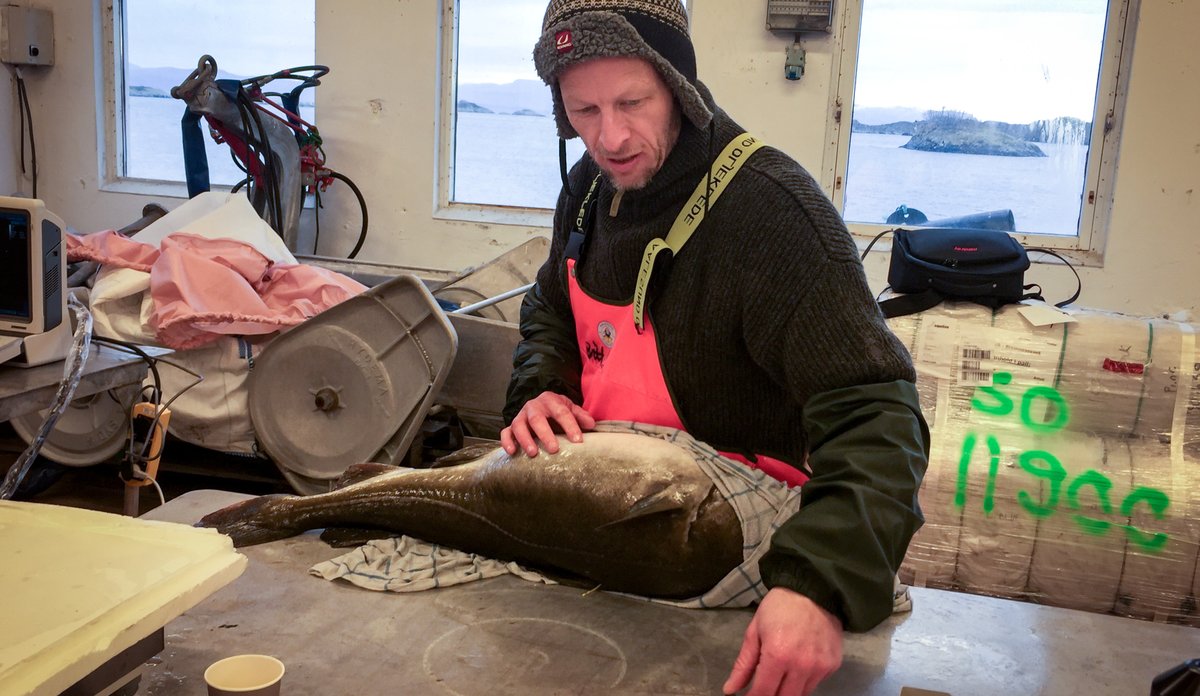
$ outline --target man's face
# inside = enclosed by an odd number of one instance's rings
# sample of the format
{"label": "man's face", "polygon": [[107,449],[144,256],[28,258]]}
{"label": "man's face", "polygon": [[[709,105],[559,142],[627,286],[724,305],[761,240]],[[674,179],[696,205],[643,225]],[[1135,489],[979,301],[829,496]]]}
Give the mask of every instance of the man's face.
{"label": "man's face", "polygon": [[565,68],[559,76],[559,85],[568,120],[581,137],[589,153],[618,189],[629,190],[643,188],[663,165],[679,134],[681,120],[671,91],[651,64],[641,59],[628,57],[607,57],[589,60]]}

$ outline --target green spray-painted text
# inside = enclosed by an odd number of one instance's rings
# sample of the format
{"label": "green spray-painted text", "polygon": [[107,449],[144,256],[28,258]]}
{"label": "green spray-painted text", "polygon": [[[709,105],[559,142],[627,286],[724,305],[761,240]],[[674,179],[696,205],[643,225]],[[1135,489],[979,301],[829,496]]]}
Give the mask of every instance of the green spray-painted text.
{"label": "green spray-painted text", "polygon": [[[1111,521],[1084,514],[1080,494],[1088,487],[1094,492],[1100,512],[1106,515],[1113,514],[1111,479],[1092,468],[1073,478],[1056,456],[1049,451],[1035,449],[1022,452],[1016,458],[1021,470],[1045,485],[1044,496],[1040,484],[1037,495],[1022,489],[1015,495],[1021,507],[1033,517],[1046,518],[1056,514],[1064,497],[1067,508],[1073,512],[1073,521],[1086,533],[1099,536],[1110,533],[1114,527],[1123,529],[1131,542],[1148,551],[1161,551],[1169,541],[1169,536],[1163,532],[1148,533],[1131,524],[1115,524]],[[995,417],[1006,417],[1016,414],[1024,428],[1036,434],[1044,435],[1062,430],[1069,422],[1070,410],[1067,402],[1057,390],[1044,386],[1035,386],[1024,390],[1017,400],[1005,390],[1013,381],[1010,373],[998,372],[993,375],[992,385],[979,387],[971,401],[972,409]],[[1170,503],[1168,495],[1157,489],[1139,485],[1123,498],[1119,506],[1120,514],[1128,519],[1139,505],[1145,505],[1156,520],[1163,520]],[[997,474],[1001,458],[1001,444],[994,434],[983,434],[982,440],[987,453],[988,469],[982,505],[985,514],[990,515],[994,509]],[[959,461],[955,505],[961,508],[966,506],[968,471],[982,436],[970,432],[963,440]]]}

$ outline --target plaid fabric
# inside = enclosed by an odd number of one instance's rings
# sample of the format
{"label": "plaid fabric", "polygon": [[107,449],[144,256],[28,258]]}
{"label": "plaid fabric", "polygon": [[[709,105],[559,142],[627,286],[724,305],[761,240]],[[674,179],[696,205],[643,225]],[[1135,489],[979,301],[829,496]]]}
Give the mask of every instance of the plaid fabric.
{"label": "plaid fabric", "polygon": [[762,472],[720,455],[713,448],[682,431],[639,423],[609,421],[597,424],[596,430],[608,432],[634,432],[668,441],[690,452],[703,470],[734,509],[742,525],[744,561],[704,595],[688,600],[650,600],[688,608],[743,607],[757,603],[766,593],[758,568],[758,561],[769,548],[771,537],[777,528],[799,510],[801,499],[800,489],[792,489]]}
{"label": "plaid fabric", "polygon": [[411,592],[451,586],[511,573],[526,580],[557,584],[537,573],[526,570],[514,563],[507,563],[433,544],[405,536],[400,536],[372,541],[342,556],[311,566],[309,573],[329,580],[342,579],[362,588],[376,591]]}

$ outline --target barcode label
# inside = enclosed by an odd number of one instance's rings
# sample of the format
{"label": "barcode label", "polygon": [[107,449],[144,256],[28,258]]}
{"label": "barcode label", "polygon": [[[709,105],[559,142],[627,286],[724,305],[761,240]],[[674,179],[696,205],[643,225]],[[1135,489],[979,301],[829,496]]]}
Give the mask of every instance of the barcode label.
{"label": "barcode label", "polygon": [[960,352],[961,356],[958,367],[959,377],[959,383],[965,385],[986,385],[992,382],[992,371],[986,368],[984,362],[993,360],[993,350],[969,345],[962,345]]}
{"label": "barcode label", "polygon": [[988,371],[973,369],[963,369],[960,374],[960,383],[965,384],[991,384],[992,372]]}

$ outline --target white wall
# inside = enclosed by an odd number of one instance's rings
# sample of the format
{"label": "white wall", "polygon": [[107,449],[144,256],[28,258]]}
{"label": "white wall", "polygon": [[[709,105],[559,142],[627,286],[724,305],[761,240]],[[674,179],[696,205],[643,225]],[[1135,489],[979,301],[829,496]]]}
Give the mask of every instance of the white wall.
{"label": "white wall", "polygon": [[[432,0],[318,0],[317,59],[333,68],[317,92],[317,106],[330,163],[359,183],[370,205],[371,233],[359,259],[440,268],[456,268],[484,261],[544,230],[518,226],[457,222],[433,218],[439,83],[441,2]],[[1142,0],[1110,234],[1103,267],[1083,269],[1083,305],[1140,314],[1195,312],[1200,298],[1200,100],[1200,45],[1192,35],[1200,22],[1200,2]],[[765,31],[765,3],[692,0],[693,20],[700,72],[722,105],[750,130],[792,154],[819,177],[823,167],[825,124],[832,84],[833,39],[807,40],[808,71],[799,83],[783,78],[784,40]],[[96,100],[100,53],[100,0],[29,0],[28,4],[54,10],[57,51],[56,67],[28,76],[29,88],[38,120],[42,197],[81,232],[120,226],[139,218],[142,205],[155,200],[171,209],[181,201],[98,190]],[[1065,269],[1036,265],[1026,277],[1042,283],[1049,298],[1066,297],[1075,283]],[[323,215],[322,240],[349,249],[357,231],[352,221],[334,232]],[[886,267],[885,255],[872,256],[867,267],[873,281],[881,288]],[[0,126],[16,130],[15,115],[0,106]],[[16,161],[0,149],[0,161]]]}
{"label": "white wall", "polygon": [[16,88],[12,73],[8,70],[2,70],[0,74],[0,134],[0,172],[0,195],[11,195],[19,191],[18,176],[20,164],[18,156],[20,132],[18,128]]}

